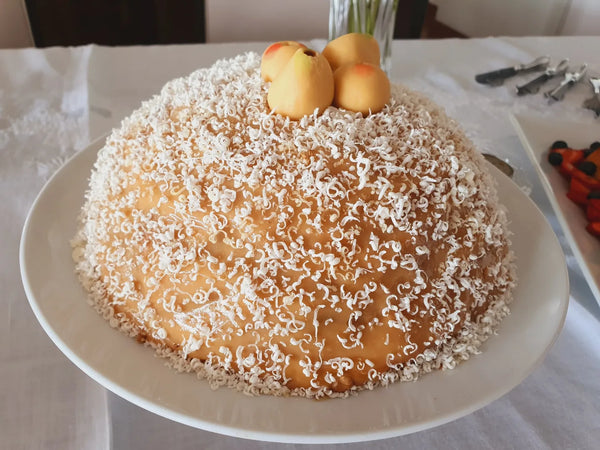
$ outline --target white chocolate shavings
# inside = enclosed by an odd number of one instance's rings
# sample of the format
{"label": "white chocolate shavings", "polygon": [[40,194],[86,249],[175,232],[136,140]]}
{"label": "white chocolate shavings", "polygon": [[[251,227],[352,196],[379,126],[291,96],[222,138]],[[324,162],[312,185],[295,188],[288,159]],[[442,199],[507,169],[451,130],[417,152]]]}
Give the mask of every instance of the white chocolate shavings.
{"label": "white chocolate shavings", "polygon": [[366,116],[331,107],[296,122],[269,112],[266,102],[267,84],[260,79],[260,56],[250,52],[167,83],[159,95],[146,102],[114,131],[97,157],[81,217],[81,225],[73,243],[77,271],[94,307],[113,325],[153,346],[179,370],[194,372],[216,387],[226,385],[251,394],[298,395],[310,397],[339,396],[400,380],[412,380],[434,369],[450,368],[475,353],[507,313],[515,277],[512,251],[508,248],[506,211],[498,204],[494,184],[482,158],[453,121],[427,99],[400,86],[393,86],[391,102],[380,112]]}

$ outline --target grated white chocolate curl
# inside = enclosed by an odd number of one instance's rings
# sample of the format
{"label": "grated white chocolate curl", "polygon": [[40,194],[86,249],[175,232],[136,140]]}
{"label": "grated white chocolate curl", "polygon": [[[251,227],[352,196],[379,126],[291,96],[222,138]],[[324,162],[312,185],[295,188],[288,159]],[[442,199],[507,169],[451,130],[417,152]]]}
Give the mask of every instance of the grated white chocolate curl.
{"label": "grated white chocolate curl", "polygon": [[434,369],[450,369],[476,352],[507,313],[515,278],[513,256],[509,249],[506,212],[498,202],[494,184],[481,157],[456,124],[428,99],[401,86],[393,86],[391,101],[381,112],[364,116],[332,107],[296,122],[269,112],[266,102],[267,84],[260,79],[259,56],[250,52],[167,83],[159,95],[144,103],[112,133],[94,166],[78,232],[73,241],[77,272],[96,309],[114,326],[150,344],[178,370],[197,373],[214,387],[229,386],[250,394],[295,395],[311,397],[340,396],[401,380],[413,380]]}

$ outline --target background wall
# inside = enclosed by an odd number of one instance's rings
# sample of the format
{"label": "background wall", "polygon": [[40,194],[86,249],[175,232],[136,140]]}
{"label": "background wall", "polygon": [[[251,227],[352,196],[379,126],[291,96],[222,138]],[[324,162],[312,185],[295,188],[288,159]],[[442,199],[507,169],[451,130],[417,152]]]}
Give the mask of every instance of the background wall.
{"label": "background wall", "polygon": [[600,0],[507,0],[503,1],[493,0],[429,0],[438,7],[437,20],[442,23],[470,37],[499,36],[572,35],[600,35]]}
{"label": "background wall", "polygon": [[0,48],[17,48],[33,46],[33,38],[31,34],[25,6],[24,0],[0,0]]}
{"label": "background wall", "polygon": [[571,4],[564,21],[560,34],[571,35],[600,35],[600,1],[596,0],[571,0]]}
{"label": "background wall", "polygon": [[[512,35],[600,35],[600,0],[429,0],[438,7],[436,20],[469,37]],[[254,0],[249,2],[238,0],[206,0],[206,41],[211,42],[244,41],[273,41],[285,39],[294,39],[327,38],[329,0],[307,0],[296,2],[276,0]],[[25,6],[25,0],[0,0],[0,48],[11,48],[28,47],[34,45]]]}
{"label": "background wall", "polygon": [[434,0],[438,7],[437,20],[468,36],[473,37],[508,35],[516,36],[535,35],[557,35],[564,16],[570,4],[570,0],[531,0],[509,1],[485,0]]}
{"label": "background wall", "polygon": [[228,0],[206,0],[207,30],[207,42],[264,41],[297,40],[316,38],[327,38],[328,28],[329,0],[284,1],[278,0],[254,0],[250,1]]}

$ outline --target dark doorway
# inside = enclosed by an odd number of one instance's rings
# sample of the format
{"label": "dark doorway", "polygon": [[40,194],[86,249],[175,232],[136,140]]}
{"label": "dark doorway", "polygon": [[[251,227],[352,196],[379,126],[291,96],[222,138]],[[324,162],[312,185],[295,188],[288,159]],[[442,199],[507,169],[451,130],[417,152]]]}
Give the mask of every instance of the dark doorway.
{"label": "dark doorway", "polygon": [[79,45],[94,43],[102,45],[138,45],[184,43],[197,43],[205,41],[205,0],[26,0],[26,4],[36,47]]}

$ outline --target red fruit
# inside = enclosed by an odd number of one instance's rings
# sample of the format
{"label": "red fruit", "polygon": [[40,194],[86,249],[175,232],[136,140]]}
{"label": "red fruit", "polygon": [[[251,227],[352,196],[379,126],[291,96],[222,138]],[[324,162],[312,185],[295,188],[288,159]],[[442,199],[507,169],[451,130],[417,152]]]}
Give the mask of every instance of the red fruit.
{"label": "red fruit", "polygon": [[548,160],[552,165],[557,166],[561,174],[569,178],[579,163],[583,161],[585,157],[585,152],[582,150],[578,150],[567,148],[557,148],[555,149],[551,149],[548,156]]}
{"label": "red fruit", "polygon": [[598,180],[594,177],[586,174],[578,169],[574,169],[571,173],[571,180],[576,179],[580,182],[590,190],[600,190],[600,180]]}
{"label": "red fruit", "polygon": [[574,202],[580,205],[586,206],[588,202],[588,194],[590,193],[591,189],[588,187],[576,177],[571,178],[569,191],[567,193],[567,197]]}
{"label": "red fruit", "polygon": [[586,217],[588,221],[593,222],[600,222],[600,201],[598,201],[588,200],[588,203],[586,209]]}
{"label": "red fruit", "polygon": [[595,221],[597,222],[591,222],[586,226],[586,230],[591,234],[595,236],[600,237],[600,221]]}
{"label": "red fruit", "polygon": [[600,170],[597,169],[600,167],[600,150],[597,149],[586,152],[587,155],[582,163],[580,163],[579,168],[587,174],[597,179],[600,179]]}

